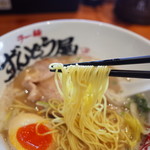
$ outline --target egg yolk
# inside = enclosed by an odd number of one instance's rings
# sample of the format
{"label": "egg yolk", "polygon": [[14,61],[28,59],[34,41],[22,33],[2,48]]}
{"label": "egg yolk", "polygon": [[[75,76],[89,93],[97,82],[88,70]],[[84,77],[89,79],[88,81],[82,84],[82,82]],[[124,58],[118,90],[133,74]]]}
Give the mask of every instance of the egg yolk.
{"label": "egg yolk", "polygon": [[25,126],[18,129],[17,134],[17,138],[18,142],[22,145],[22,147],[28,150],[45,150],[49,147],[52,142],[52,136],[53,135],[49,134],[44,135],[44,133],[46,133],[50,131],[50,129],[46,126],[42,124],[38,125],[38,128],[36,129],[37,124],[32,124]]}

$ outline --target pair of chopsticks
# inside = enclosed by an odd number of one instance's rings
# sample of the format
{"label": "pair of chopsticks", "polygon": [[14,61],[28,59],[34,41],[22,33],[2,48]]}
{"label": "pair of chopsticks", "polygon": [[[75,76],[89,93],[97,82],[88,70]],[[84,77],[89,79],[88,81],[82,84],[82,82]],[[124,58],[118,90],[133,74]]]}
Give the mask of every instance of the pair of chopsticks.
{"label": "pair of chopsticks", "polygon": [[[131,57],[123,58],[119,58],[103,60],[94,61],[84,62],[68,64],[65,64],[62,66],[66,67],[71,65],[75,65],[92,66],[105,66],[103,65],[107,66],[122,65],[128,65],[137,64],[150,63],[150,55],[145,56]],[[110,72],[109,76],[119,77],[136,78],[141,78],[150,79],[150,71],[133,70],[118,70],[112,69]],[[56,70],[51,70],[50,68],[50,71],[55,72]],[[59,70],[57,71],[61,72],[61,70]]]}

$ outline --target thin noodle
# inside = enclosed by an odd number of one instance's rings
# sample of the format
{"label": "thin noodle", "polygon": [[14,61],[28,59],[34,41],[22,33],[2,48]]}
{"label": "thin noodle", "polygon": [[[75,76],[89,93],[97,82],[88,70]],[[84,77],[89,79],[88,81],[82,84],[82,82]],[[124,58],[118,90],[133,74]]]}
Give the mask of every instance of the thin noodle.
{"label": "thin noodle", "polygon": [[[53,66],[56,70],[61,69],[62,73],[56,72],[55,77],[56,84],[58,89],[64,100],[63,105],[60,105],[61,108],[57,108],[62,117],[58,117],[56,112],[55,120],[53,118],[53,124],[56,129],[59,133],[54,134],[54,138],[57,144],[59,150],[117,150],[124,149],[125,147],[133,149],[140,139],[140,135],[143,129],[140,123],[128,113],[123,116],[112,110],[107,107],[107,100],[104,94],[108,87],[108,75],[110,70],[108,67],[104,66],[95,67],[91,66],[86,67],[75,65],[77,66],[71,66],[64,68],[62,64]],[[133,119],[134,123],[130,123],[130,119]],[[134,132],[130,128],[135,127]],[[130,134],[134,138],[128,138]],[[61,125],[60,122],[64,122]],[[126,118],[130,118],[129,120]]]}

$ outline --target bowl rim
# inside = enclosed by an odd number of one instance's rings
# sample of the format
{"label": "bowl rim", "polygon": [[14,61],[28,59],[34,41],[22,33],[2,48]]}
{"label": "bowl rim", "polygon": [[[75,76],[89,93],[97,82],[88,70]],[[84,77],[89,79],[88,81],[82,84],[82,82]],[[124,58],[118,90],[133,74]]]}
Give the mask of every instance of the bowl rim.
{"label": "bowl rim", "polygon": [[38,26],[54,24],[57,23],[55,24],[68,23],[82,23],[93,24],[101,26],[104,26],[118,31],[121,32],[125,33],[133,37],[143,41],[144,42],[150,45],[150,40],[146,38],[141,35],[139,35],[139,34],[132,31],[119,26],[108,23],[103,22],[99,21],[84,19],[53,19],[55,20],[50,20],[38,22],[26,25],[15,29],[6,33],[1,36],[0,35],[0,39],[1,41],[6,38],[9,37],[18,32],[20,32],[29,28],[32,28]]}

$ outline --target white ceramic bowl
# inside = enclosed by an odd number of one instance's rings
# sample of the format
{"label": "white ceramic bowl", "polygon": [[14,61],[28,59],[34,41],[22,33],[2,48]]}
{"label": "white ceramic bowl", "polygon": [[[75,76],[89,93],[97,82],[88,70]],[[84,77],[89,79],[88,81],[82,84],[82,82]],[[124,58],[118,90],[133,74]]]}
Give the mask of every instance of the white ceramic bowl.
{"label": "white ceramic bowl", "polygon": [[[17,73],[24,68],[42,57],[46,56],[52,56],[65,54],[84,53],[92,56],[98,58],[103,59],[133,56],[150,55],[150,41],[132,32],[119,27],[104,23],[95,21],[83,20],[56,20],[50,21],[42,22],[26,26],[15,30],[4,35],[0,37],[0,88],[0,94],[1,94],[6,84],[10,82]],[[126,67],[131,69],[150,69],[149,65],[139,65],[121,66],[122,68]]]}
{"label": "white ceramic bowl", "polygon": [[[55,56],[65,54],[70,54],[82,53],[86,55],[90,55],[97,58],[103,59],[123,57],[134,56],[146,55],[150,55],[150,41],[134,33],[119,27],[104,23],[100,22],[85,20],[56,20],[50,21],[42,22],[26,26],[15,30],[4,35],[0,37],[0,94],[2,94],[3,90],[8,83],[12,81],[15,76],[18,72],[34,62],[39,59],[46,56]],[[146,80],[140,79],[139,85],[135,90],[135,86],[136,85],[132,84],[133,88],[129,88],[135,91],[141,88],[141,86],[147,90],[150,89],[150,80]],[[150,69],[149,65],[138,65],[126,66],[127,68],[134,69]],[[122,65],[121,68],[125,68]]]}

